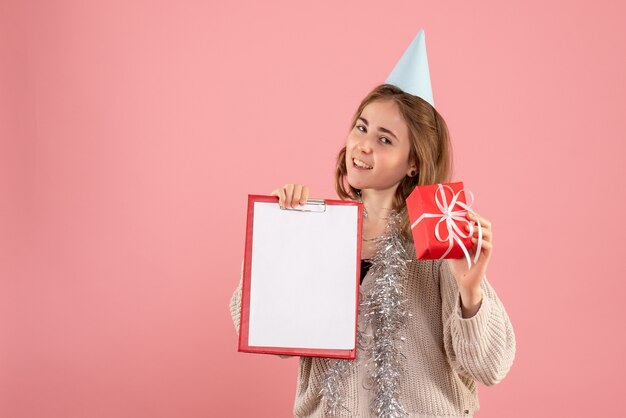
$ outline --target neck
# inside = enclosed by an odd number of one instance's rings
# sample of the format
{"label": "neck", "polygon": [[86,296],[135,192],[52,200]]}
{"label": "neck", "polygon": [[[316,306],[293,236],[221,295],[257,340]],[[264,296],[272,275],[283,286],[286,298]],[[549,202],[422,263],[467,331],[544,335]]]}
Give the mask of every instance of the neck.
{"label": "neck", "polygon": [[388,189],[379,190],[375,189],[362,189],[361,192],[362,201],[368,213],[368,222],[377,222],[383,218],[389,217],[392,208],[397,185],[396,185]]}

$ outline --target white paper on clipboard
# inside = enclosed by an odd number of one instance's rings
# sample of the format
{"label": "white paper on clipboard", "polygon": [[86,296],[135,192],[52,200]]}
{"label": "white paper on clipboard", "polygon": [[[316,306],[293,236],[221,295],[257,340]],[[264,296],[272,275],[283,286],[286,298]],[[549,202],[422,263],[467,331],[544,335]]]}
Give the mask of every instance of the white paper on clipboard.
{"label": "white paper on clipboard", "polygon": [[356,293],[358,207],[353,205],[327,205],[324,212],[312,212],[280,209],[278,203],[264,202],[254,202],[254,226],[251,256],[249,329],[248,344],[252,346],[339,349],[355,349]]}

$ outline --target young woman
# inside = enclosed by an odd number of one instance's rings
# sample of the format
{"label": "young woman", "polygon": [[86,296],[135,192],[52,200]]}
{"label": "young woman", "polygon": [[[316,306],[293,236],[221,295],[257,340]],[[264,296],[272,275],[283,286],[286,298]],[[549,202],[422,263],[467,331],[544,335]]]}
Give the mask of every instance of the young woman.
{"label": "young woman", "polygon": [[[405,200],[416,186],[450,182],[452,168],[450,143],[446,123],[437,111],[426,101],[390,84],[382,84],[367,95],[354,115],[346,144],[338,154],[336,172],[336,188],[339,198],[362,201],[367,214],[363,221],[362,244],[361,293],[359,315],[359,342],[356,361],[301,357],[293,416],[302,417],[397,417],[471,417],[480,407],[477,395],[476,381],[489,386],[500,382],[509,371],[515,356],[515,334],[504,307],[485,275],[493,247],[491,221],[479,215],[483,237],[480,259],[468,269],[466,259],[410,260],[398,284],[406,301],[403,307],[408,313],[399,330],[397,347],[383,348],[378,340],[384,323],[364,319],[368,299],[376,295],[373,261],[383,264],[385,260],[375,257],[381,254],[381,237],[394,232],[414,259],[414,250]],[[271,192],[279,198],[280,207],[294,207],[304,204],[309,195],[308,186],[287,184]],[[241,282],[231,298],[231,314],[237,331],[239,327]],[[385,370],[383,357],[395,352],[395,360],[401,368]],[[399,220],[397,228],[389,230],[389,219]],[[477,231],[469,254],[474,258]],[[468,214],[467,219],[474,224],[477,220]]]}

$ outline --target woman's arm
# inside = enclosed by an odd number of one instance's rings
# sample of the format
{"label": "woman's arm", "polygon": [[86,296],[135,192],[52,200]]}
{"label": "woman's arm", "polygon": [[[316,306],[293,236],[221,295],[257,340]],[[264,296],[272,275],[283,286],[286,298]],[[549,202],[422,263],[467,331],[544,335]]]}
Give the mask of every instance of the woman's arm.
{"label": "woman's arm", "polygon": [[456,281],[449,269],[449,264],[442,259],[438,267],[440,288],[442,300],[442,317],[444,333],[444,345],[446,353],[452,366],[458,373],[471,378],[489,386],[499,383],[509,371],[514,360],[516,348],[515,336],[511,322],[504,308],[495,291],[485,276],[480,284],[482,292],[482,302],[474,315],[468,318],[462,317],[461,295]]}

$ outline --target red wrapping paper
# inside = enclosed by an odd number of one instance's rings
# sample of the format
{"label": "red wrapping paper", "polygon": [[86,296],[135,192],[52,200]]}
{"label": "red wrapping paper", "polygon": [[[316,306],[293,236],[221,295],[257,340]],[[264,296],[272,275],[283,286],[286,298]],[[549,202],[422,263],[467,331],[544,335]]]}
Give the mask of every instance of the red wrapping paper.
{"label": "red wrapping paper", "polygon": [[[417,186],[411,194],[407,197],[406,202],[412,230],[417,259],[436,259],[445,258],[456,259],[466,257],[470,265],[469,251],[473,245],[471,238],[475,227],[467,217],[467,212],[473,213],[470,206],[473,202],[473,193],[468,191],[472,201],[468,204],[463,182],[455,182],[421,186]],[[466,230],[466,225],[470,225],[470,230]],[[483,237],[479,230],[479,240]]]}

